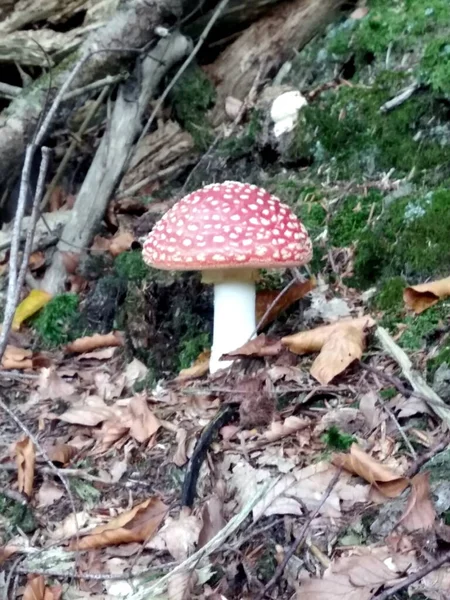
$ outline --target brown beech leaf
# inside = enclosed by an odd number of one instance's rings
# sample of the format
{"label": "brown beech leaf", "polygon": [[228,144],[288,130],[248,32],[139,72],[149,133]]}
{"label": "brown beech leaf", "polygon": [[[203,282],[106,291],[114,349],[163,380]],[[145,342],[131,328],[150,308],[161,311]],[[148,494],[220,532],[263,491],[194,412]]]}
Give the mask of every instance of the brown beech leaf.
{"label": "brown beech leaf", "polygon": [[16,443],[15,448],[16,458],[16,462],[18,469],[18,487],[19,491],[24,493],[29,497],[31,497],[33,486],[36,456],[34,445],[30,438],[26,437]]}
{"label": "brown beech leaf", "polygon": [[147,540],[153,536],[166,516],[169,508],[158,498],[152,497],[134,507],[134,508],[121,514],[104,525],[96,527],[78,541],[73,539],[70,545],[70,550],[84,550],[104,547],[132,542],[141,543]]}
{"label": "brown beech leaf", "polygon": [[250,356],[255,357],[277,356],[282,350],[281,342],[278,340],[269,340],[265,334],[261,334],[256,337],[237,349],[222,356],[222,358],[227,359],[227,358],[246,357]]}
{"label": "brown beech leaf", "polygon": [[41,508],[42,507],[50,506],[61,499],[64,495],[65,491],[61,486],[59,486],[55,483],[49,481],[45,481],[40,487],[38,491],[36,496],[37,502],[37,506]]}
{"label": "brown beech leaf", "polygon": [[288,348],[292,352],[300,355],[320,351],[325,343],[330,337],[334,333],[350,326],[361,331],[369,329],[375,325],[374,319],[369,316],[365,316],[354,319],[343,319],[333,324],[319,327],[312,330],[301,332],[288,336],[286,336],[281,339],[282,344]]}
{"label": "brown beech leaf", "polygon": [[159,421],[148,406],[146,396],[142,394],[136,396],[130,400],[128,407],[131,419],[130,428],[130,435],[140,443],[145,442],[157,432],[161,425]]}
{"label": "brown beech leaf", "polygon": [[23,600],[60,600],[62,593],[62,589],[60,585],[46,586],[43,575],[29,575],[27,583],[22,596]]}
{"label": "brown beech leaf", "polygon": [[117,234],[110,240],[109,251],[111,255],[115,257],[124,252],[130,249],[131,245],[136,238],[129,232],[123,232]]}
{"label": "brown beech leaf", "polygon": [[1,367],[6,370],[11,369],[33,369],[33,354],[31,350],[16,347],[12,345],[7,345],[3,356],[1,362]]}
{"label": "brown beech leaf", "polygon": [[121,346],[123,345],[123,335],[119,332],[115,331],[108,334],[97,334],[80,338],[71,343],[66,346],[66,351],[72,353],[83,353],[91,351],[98,348]]}
{"label": "brown beech leaf", "polygon": [[296,282],[287,289],[287,291],[281,295],[265,318],[264,321],[260,322],[264,315],[271,305],[280,294],[281,290],[261,290],[256,293],[256,321],[261,329],[266,326],[277,318],[279,314],[286,310],[293,304],[299,300],[316,287],[316,279],[314,277],[304,282]]}
{"label": "brown beech leaf", "polygon": [[207,374],[209,370],[210,350],[205,350],[199,355],[192,366],[181,370],[178,375],[175,379],[175,381],[183,381],[189,379],[195,379],[200,378]]}
{"label": "brown beech leaf", "polygon": [[273,421],[270,426],[270,429],[264,433],[264,437],[270,442],[273,442],[288,436],[307,427],[311,424],[310,420],[306,418],[302,418],[294,416],[288,416],[283,422],[277,421]]}
{"label": "brown beech leaf", "polygon": [[19,548],[15,546],[11,545],[2,545],[4,546],[0,546],[0,565],[7,561],[7,560],[17,552],[19,551]]}
{"label": "brown beech leaf", "polygon": [[440,300],[450,295],[450,277],[448,277],[443,279],[408,287],[403,291],[403,298],[405,303],[408,308],[413,310],[417,315],[434,305]]}
{"label": "brown beech leaf", "polygon": [[48,456],[52,462],[57,463],[63,466],[67,465],[71,460],[78,452],[78,449],[73,446],[69,444],[56,444],[47,451]]}
{"label": "brown beech leaf", "polygon": [[425,472],[417,475],[411,480],[412,488],[405,511],[398,524],[402,524],[408,531],[428,530],[433,527],[436,519],[436,512],[431,497],[431,492],[429,482],[429,473]]}
{"label": "brown beech leaf", "polygon": [[385,496],[390,498],[394,498],[400,495],[409,484],[409,480],[404,477],[397,475],[388,468],[367,454],[356,444],[352,444],[349,454],[340,453],[335,455],[333,459],[333,464],[342,467],[348,471],[364,479],[378,490]]}
{"label": "brown beech leaf", "polygon": [[32,253],[29,259],[28,265],[31,271],[35,271],[39,269],[44,266],[46,260],[45,253],[41,251],[37,251]]}
{"label": "brown beech leaf", "polygon": [[313,377],[323,385],[325,385],[332,381],[336,376],[344,371],[353,361],[361,358],[365,344],[365,336],[362,330],[349,325],[348,326],[335,330],[333,334],[327,339],[323,346],[319,355],[312,364],[310,372]]}

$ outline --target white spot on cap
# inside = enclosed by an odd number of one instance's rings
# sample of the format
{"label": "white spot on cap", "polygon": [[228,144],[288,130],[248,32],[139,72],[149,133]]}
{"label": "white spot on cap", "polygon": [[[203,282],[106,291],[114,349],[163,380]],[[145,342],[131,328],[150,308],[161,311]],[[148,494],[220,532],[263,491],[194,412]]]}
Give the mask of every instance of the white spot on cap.
{"label": "white spot on cap", "polygon": [[223,236],[213,236],[213,242],[217,243],[221,243],[225,242],[225,237]]}
{"label": "white spot on cap", "polygon": [[184,246],[188,247],[192,245],[192,241],[189,239],[184,239],[182,243]]}

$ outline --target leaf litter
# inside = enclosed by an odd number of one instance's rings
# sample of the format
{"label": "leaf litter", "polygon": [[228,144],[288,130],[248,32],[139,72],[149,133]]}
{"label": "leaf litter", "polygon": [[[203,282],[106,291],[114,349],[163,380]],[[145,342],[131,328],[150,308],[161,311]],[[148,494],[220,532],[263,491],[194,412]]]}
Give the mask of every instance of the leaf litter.
{"label": "leaf litter", "polygon": [[[279,579],[280,589],[293,584],[299,599],[368,598],[416,571],[423,562],[420,550],[421,534],[433,532],[439,522],[427,471],[408,478],[401,440],[390,416],[403,420],[416,398],[400,398],[385,403],[380,396],[384,382],[357,368],[357,360],[362,360],[376,322],[369,316],[343,317],[321,326],[275,339],[261,334],[230,356],[263,361],[253,375],[244,375],[237,362],[228,376],[207,377],[208,353],[201,355],[196,363],[173,380],[136,394],[133,390],[148,374],[148,366],[135,358],[127,363],[111,353],[101,353],[123,344],[120,332],[84,338],[66,347],[64,356],[53,355],[52,364],[36,370],[37,378],[29,384],[29,399],[24,417],[44,430],[47,459],[70,475],[76,507],[85,507],[73,515],[65,490],[27,438],[15,441],[17,480],[11,484],[26,495],[47,532],[41,527],[40,534],[67,551],[106,553],[101,562],[113,572],[112,557],[140,555],[138,571],[173,561],[179,564],[208,543],[269,481],[273,487],[255,505],[234,543],[248,555],[262,556],[288,544],[295,529],[317,509],[318,513],[309,526],[310,543],[303,551],[316,566],[312,573],[303,568],[295,581]],[[371,510],[398,497],[405,497],[404,511],[393,528],[410,538],[404,550],[370,545],[347,547],[338,541]],[[218,437],[210,443],[208,459],[200,468],[195,510],[178,509],[181,481],[176,481],[192,457],[197,439],[224,401],[240,406],[235,422],[219,429]],[[228,544],[217,554],[225,566],[221,581],[226,597],[231,597],[242,555]],[[167,593],[189,598],[199,587],[199,576],[188,569],[172,579]],[[432,598],[448,585],[447,571],[443,566],[414,589],[429,590]],[[343,453],[326,446],[324,439],[332,429],[354,436],[355,442]],[[36,577],[27,584],[29,592],[49,599],[54,592]],[[2,548],[2,560],[7,561],[11,551],[20,552],[13,536]],[[15,351],[19,362],[32,356],[31,351]],[[339,467],[343,468],[336,485],[326,492]],[[379,352],[376,358],[388,366],[390,360]],[[439,423],[434,422],[433,439],[439,438]],[[317,560],[324,552],[328,559]],[[118,572],[126,572],[126,562]]]}

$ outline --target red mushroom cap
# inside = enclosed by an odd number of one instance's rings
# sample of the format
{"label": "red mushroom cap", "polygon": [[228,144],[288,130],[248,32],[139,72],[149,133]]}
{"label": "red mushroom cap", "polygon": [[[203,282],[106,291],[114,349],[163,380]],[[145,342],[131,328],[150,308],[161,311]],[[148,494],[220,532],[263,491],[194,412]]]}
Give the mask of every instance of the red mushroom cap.
{"label": "red mushroom cap", "polygon": [[306,229],[288,206],[265,190],[254,185],[229,181],[219,184],[211,184],[184,197],[167,212],[155,226],[144,242],[143,249],[143,258],[146,263],[159,269],[176,270],[203,270],[233,268],[268,268],[294,266],[308,263],[312,255],[312,245]]}

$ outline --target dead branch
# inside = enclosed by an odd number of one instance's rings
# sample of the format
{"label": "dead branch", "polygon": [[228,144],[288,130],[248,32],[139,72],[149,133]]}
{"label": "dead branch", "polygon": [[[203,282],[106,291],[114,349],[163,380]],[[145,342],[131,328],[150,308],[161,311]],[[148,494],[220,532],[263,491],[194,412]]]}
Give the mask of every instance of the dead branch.
{"label": "dead branch", "polygon": [[[182,16],[182,0],[173,0],[169,3],[164,0],[134,0],[121,10],[117,11],[104,26],[90,34],[77,51],[72,54],[70,59],[66,59],[65,65],[52,72],[50,98],[50,103],[67,78],[75,63],[84,58],[90,57],[78,74],[76,83],[77,87],[85,86],[108,75],[117,75],[124,64],[136,55],[144,46],[157,37],[154,32],[156,27],[165,23],[168,18]],[[14,172],[24,153],[26,143],[31,137],[37,122],[44,110],[49,87],[47,74],[29,88],[25,89],[10,105],[4,115],[0,116],[0,126],[2,133],[0,140],[0,187],[4,186]]]}
{"label": "dead branch", "polygon": [[65,227],[51,266],[47,271],[43,281],[43,288],[52,294],[57,293],[63,289],[66,273],[63,258],[63,252],[87,247],[103,216],[109,199],[121,176],[132,146],[140,129],[142,117],[151,97],[164,74],[190,50],[190,44],[184,36],[174,34],[161,40],[142,63],[142,76],[141,87],[136,92],[136,102],[129,101],[123,85],[119,90],[110,122],[77,197],[69,221]]}

